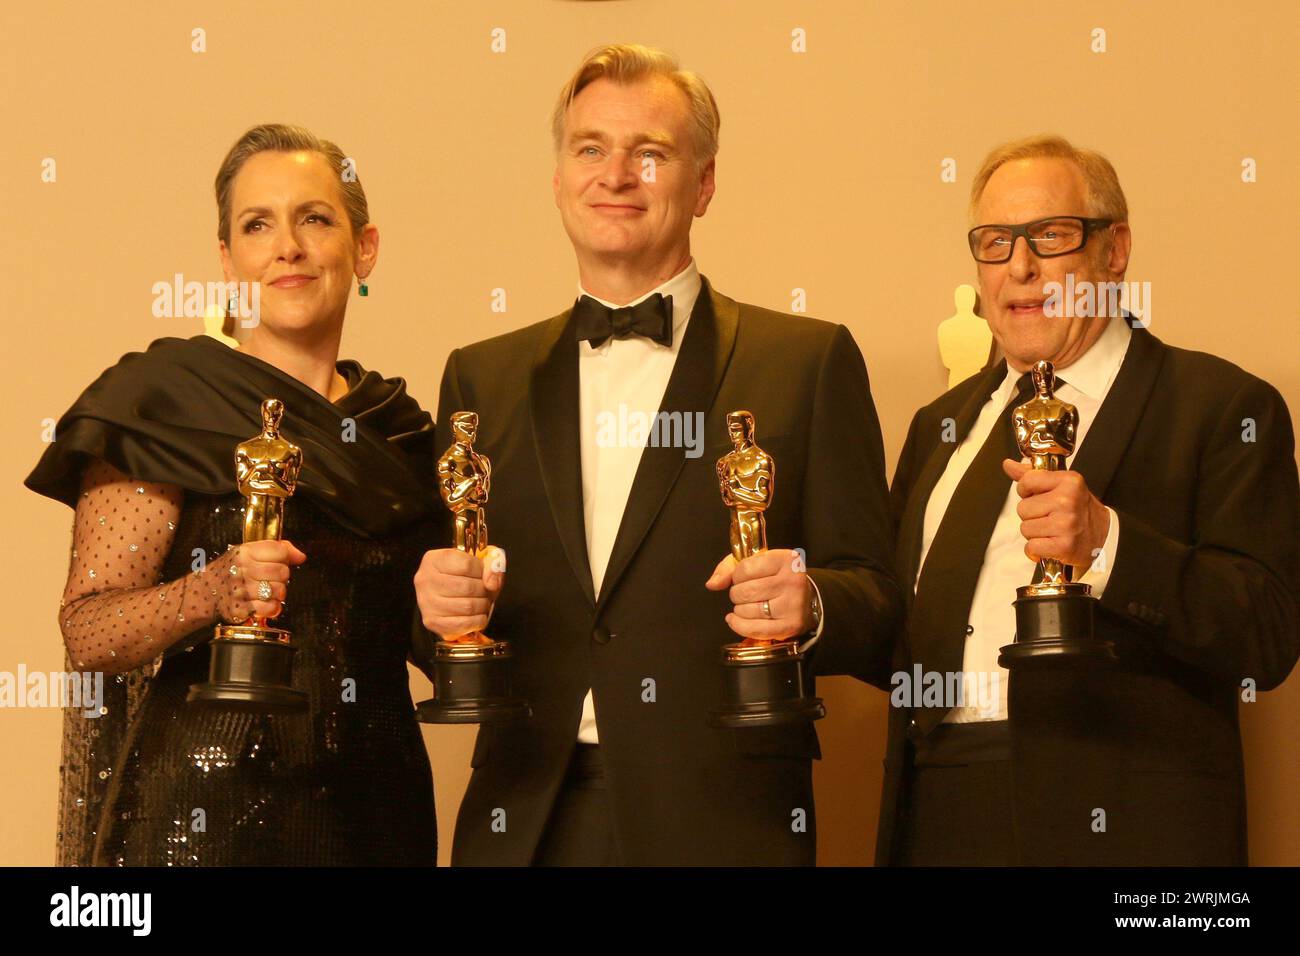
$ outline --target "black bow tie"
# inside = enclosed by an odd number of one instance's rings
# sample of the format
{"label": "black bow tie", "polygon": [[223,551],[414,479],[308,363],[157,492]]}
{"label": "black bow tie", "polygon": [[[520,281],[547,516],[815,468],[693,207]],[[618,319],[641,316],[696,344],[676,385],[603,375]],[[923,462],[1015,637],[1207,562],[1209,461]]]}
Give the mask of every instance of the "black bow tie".
{"label": "black bow tie", "polygon": [[671,346],[673,334],[672,321],[672,297],[656,293],[632,307],[610,308],[589,296],[582,295],[573,308],[576,336],[579,341],[590,340],[593,348],[598,348],[610,337],[625,338],[633,334],[642,335],[661,345]]}

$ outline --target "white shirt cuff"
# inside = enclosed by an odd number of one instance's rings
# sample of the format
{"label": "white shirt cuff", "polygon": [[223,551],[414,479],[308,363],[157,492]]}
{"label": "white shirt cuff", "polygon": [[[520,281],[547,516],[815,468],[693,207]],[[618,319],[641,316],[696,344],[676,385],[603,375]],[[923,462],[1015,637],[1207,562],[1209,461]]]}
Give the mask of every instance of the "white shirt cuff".
{"label": "white shirt cuff", "polygon": [[1110,522],[1107,536],[1101,552],[1096,556],[1088,569],[1078,580],[1091,586],[1094,598],[1101,598],[1116,560],[1119,532],[1119,518],[1114,509],[1108,507]]}

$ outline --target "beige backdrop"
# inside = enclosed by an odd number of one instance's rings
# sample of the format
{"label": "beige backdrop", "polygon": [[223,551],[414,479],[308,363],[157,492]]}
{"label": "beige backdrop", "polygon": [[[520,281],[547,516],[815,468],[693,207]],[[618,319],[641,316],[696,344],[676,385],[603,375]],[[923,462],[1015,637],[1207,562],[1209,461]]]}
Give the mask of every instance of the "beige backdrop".
{"label": "beige backdrop", "polygon": [[[352,300],[343,352],[388,375],[402,375],[431,411],[450,348],[550,316],[575,297],[574,259],[550,196],[549,114],[557,91],[590,46],[617,40],[668,47],[712,85],[723,115],[716,201],[694,230],[700,268],[729,296],[789,312],[794,289],[806,289],[809,314],[848,325],[866,355],[892,469],[913,410],[944,389],[935,327],[953,312],[953,287],[975,276],[963,237],[969,181],[988,147],[1006,138],[1052,130],[1108,154],[1128,194],[1135,240],[1130,280],[1152,282],[1152,330],[1169,343],[1219,353],[1273,383],[1300,409],[1292,220],[1299,205],[1295,96],[1300,32],[1290,0],[1239,4],[1162,2],[1036,3],[1002,15],[983,4],[909,0],[528,2],[240,3],[4,4],[0,29],[4,147],[0,152],[0,245],[6,373],[0,389],[0,498],[7,546],[0,550],[0,670],[57,670],[63,665],[56,611],[66,569],[70,511],[20,487],[42,450],[41,420],[58,416],[105,365],[161,336],[198,333],[199,321],[151,317],[152,283],[173,277],[218,279],[212,177],[228,146],[253,123],[303,123],[354,156],[383,240],[369,298]],[[832,865],[870,862],[879,796],[886,695],[842,677],[821,682],[831,715],[820,724],[825,757],[816,769],[821,860]],[[1258,864],[1300,863],[1300,816],[1295,809],[1300,680],[1241,708],[1248,765],[1251,857]],[[0,710],[0,865],[53,862],[59,711]],[[472,728],[425,729],[435,771],[443,862],[467,774]],[[508,312],[489,310],[494,288],[506,289]],[[940,181],[943,159],[956,160],[956,182]],[[1242,182],[1244,159],[1256,160],[1258,182]],[[56,160],[56,182],[41,181],[44,159]],[[206,30],[206,52],[192,52],[194,29]],[[1096,28],[1105,29],[1106,52],[1092,52]],[[504,30],[505,52],[492,52],[493,30]],[[806,35],[806,53],[792,50],[796,30]]]}

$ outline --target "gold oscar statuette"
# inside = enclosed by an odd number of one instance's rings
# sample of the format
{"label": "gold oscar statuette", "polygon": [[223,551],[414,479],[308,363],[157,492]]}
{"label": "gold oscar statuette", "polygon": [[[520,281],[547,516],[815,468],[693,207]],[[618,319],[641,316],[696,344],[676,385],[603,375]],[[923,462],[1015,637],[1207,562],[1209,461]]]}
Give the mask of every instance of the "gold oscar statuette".
{"label": "gold oscar statuette", "polygon": [[[271,712],[299,710],[306,707],[306,694],[292,687],[292,662],[294,651],[289,630],[272,626],[261,616],[251,616],[241,622],[217,625],[210,647],[210,674],[208,683],[191,685],[188,701],[247,710]],[[238,445],[235,452],[236,487],[246,497],[242,541],[283,540],[286,500],[294,494],[303,459],[302,450],[279,434],[285,406],[279,399],[267,398],[261,405],[262,433]]]}
{"label": "gold oscar statuette", "polygon": [[[513,695],[510,681],[512,654],[508,641],[495,641],[480,631],[444,636],[433,646],[434,698],[417,705],[417,719],[430,723],[485,723],[516,719],[530,714],[529,704]],[[459,410],[449,418],[454,442],[437,461],[437,481],[442,500],[453,516],[455,549],[487,561],[489,557],[487,510],[491,478],[491,460],[474,449],[479,420],[476,412]]]}
{"label": "gold oscar statuette", "polygon": [[[1037,564],[1034,583],[1017,588],[1015,643],[1001,648],[999,663],[1005,667],[1048,658],[1075,660],[1114,660],[1113,643],[1094,638],[1094,617],[1096,601],[1088,584],[1072,581],[1072,568],[1056,558],[1044,557]],[[1079,417],[1076,407],[1056,397],[1053,363],[1039,360],[1031,372],[1036,395],[1012,411],[1014,432],[1019,450],[1035,470],[1062,471],[1075,448]]]}
{"label": "gold oscar statuette", "polygon": [[[720,727],[772,726],[818,719],[826,714],[821,699],[805,693],[802,669],[803,657],[796,637],[777,639],[746,638],[722,647],[725,706],[711,713],[710,724]],[[717,460],[716,471],[723,502],[730,512],[729,540],[732,554],[737,563],[767,550],[766,511],[772,503],[775,479],[775,461],[755,441],[755,416],[748,410],[736,410],[727,414],[727,432],[734,448]]]}

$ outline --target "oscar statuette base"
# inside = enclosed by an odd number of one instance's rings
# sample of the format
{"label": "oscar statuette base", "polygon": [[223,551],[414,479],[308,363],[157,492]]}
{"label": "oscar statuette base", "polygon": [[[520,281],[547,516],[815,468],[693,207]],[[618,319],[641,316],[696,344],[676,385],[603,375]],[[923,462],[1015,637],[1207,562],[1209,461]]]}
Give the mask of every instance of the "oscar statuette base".
{"label": "oscar statuette base", "polygon": [[439,724],[496,723],[532,716],[528,702],[513,696],[511,686],[511,664],[513,655],[507,642],[459,643],[440,641],[433,647],[434,698],[420,703],[416,708],[417,719],[422,722]]}
{"label": "oscar statuette base", "polygon": [[710,713],[709,726],[730,729],[789,725],[822,718],[826,713],[821,698],[806,696],[803,689],[802,656],[795,641],[763,645],[728,644],[722,648],[725,705]]}
{"label": "oscar statuette base", "polygon": [[289,642],[289,632],[281,629],[250,624],[217,625],[210,649],[209,682],[191,685],[186,702],[227,709],[263,713],[284,713],[306,710],[307,694],[292,687],[292,661],[295,650]]}
{"label": "oscar statuette base", "polygon": [[1089,585],[1075,582],[1053,585],[1034,584],[1017,588],[1015,643],[1000,648],[999,665],[1006,668],[1043,663],[1085,665],[1112,662],[1116,660],[1113,642],[1094,637],[1094,617],[1097,600],[1092,597]]}

